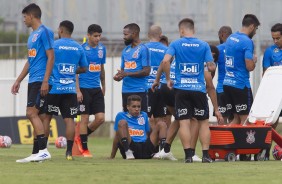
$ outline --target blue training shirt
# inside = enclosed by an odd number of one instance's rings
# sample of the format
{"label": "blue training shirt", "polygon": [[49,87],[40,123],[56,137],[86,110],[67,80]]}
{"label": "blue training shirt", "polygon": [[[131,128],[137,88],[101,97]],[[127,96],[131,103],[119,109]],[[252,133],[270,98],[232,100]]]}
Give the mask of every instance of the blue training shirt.
{"label": "blue training shirt", "polygon": [[[175,60],[174,58],[170,65],[170,78],[173,82],[174,85],[176,83],[175,76]],[[167,84],[165,75],[162,75],[162,77],[160,81],[161,83],[166,84]]]}
{"label": "blue training shirt", "polygon": [[155,81],[157,72],[160,65],[168,48],[168,47],[163,44],[159,42],[149,42],[145,44],[148,48],[150,52],[151,70],[150,74],[147,78],[147,87],[150,88],[154,82]]}
{"label": "blue training shirt", "polygon": [[265,68],[265,69],[272,66],[278,66],[282,65],[282,50],[278,47],[275,45],[271,45],[273,46],[268,47],[265,51],[263,58],[263,68]]}
{"label": "blue training shirt", "polygon": [[54,67],[52,73],[53,82],[50,94],[76,94],[76,71],[78,66],[83,67],[88,67],[87,62],[85,54],[81,45],[72,39],[70,38],[62,38],[60,39],[55,41],[54,45],[55,57]]}
{"label": "blue training shirt", "polygon": [[146,142],[147,137],[147,133],[151,132],[150,131],[150,127],[148,117],[146,112],[141,111],[140,115],[136,117],[133,116],[128,113],[130,112],[119,112],[116,116],[115,120],[114,129],[116,132],[118,129],[118,124],[120,120],[126,120],[128,124],[128,128],[129,134],[134,142]]}
{"label": "blue training shirt", "polygon": [[225,73],[225,43],[223,43],[217,46],[217,47],[219,51],[219,55],[217,64],[218,68],[218,78],[216,90],[217,93],[223,93],[223,83],[226,71]]}
{"label": "blue training shirt", "polygon": [[27,45],[28,49],[29,74],[29,79],[28,83],[38,82],[42,82],[46,71],[46,67],[48,58],[47,59],[46,51],[50,49],[53,49],[54,45],[54,34],[52,30],[43,25],[40,25],[38,28],[31,33],[28,39]]}
{"label": "blue training shirt", "polygon": [[106,47],[101,43],[100,43],[94,48],[89,45],[88,42],[85,42],[82,46],[86,55],[87,60],[88,64],[88,71],[85,73],[80,74],[79,77],[80,88],[100,88],[100,84],[101,66],[102,65],[106,63]]}
{"label": "blue training shirt", "polygon": [[195,91],[199,91],[205,93],[206,93],[206,88],[204,76],[204,62],[212,62],[213,60],[212,54],[208,43],[193,37],[184,37],[172,42],[169,47],[166,54],[168,54],[175,57],[175,74],[176,82],[174,88],[185,90]]}
{"label": "blue training shirt", "polygon": [[226,42],[225,51],[225,58],[226,56],[225,64],[226,74],[224,80],[223,85],[225,85],[237,88],[242,89],[246,87],[250,88],[249,72],[246,67],[245,60],[245,59],[249,59],[252,60],[253,58],[253,54],[254,48],[253,41],[246,34],[238,32],[231,34],[228,38]]}
{"label": "blue training shirt", "polygon": [[[126,72],[134,72],[142,70],[144,66],[151,66],[150,60],[150,56],[148,48],[143,44],[140,44],[132,49],[131,45],[130,45],[124,48],[122,52],[121,61],[121,69],[122,69]],[[123,78],[122,91],[122,93],[143,92],[147,91],[147,77],[133,77],[127,76]]]}

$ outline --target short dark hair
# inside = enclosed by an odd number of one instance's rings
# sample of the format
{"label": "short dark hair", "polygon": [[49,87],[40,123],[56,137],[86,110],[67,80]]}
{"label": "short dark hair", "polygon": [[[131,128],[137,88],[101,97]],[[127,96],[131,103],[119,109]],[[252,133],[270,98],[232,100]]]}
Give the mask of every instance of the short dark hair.
{"label": "short dark hair", "polygon": [[194,21],[192,19],[188,18],[186,18],[182,19],[178,24],[179,29],[182,25],[183,26],[192,30],[194,29]]}
{"label": "short dark hair", "polygon": [[253,24],[256,26],[259,26],[260,24],[259,20],[258,19],[255,15],[251,14],[246,14],[243,19],[242,22],[242,26],[248,27],[249,26]]}
{"label": "short dark hair", "polygon": [[135,23],[129,23],[131,24],[127,24],[125,27],[124,25],[124,29],[128,29],[139,34],[140,32],[140,27]]}
{"label": "short dark hair", "polygon": [[271,29],[271,32],[280,32],[281,36],[282,34],[282,24],[280,23],[276,23],[278,24],[273,25]]}
{"label": "short dark hair", "polygon": [[130,105],[132,101],[137,101],[141,102],[142,100],[140,96],[138,95],[130,95],[127,99],[127,105]]}
{"label": "short dark hair", "polygon": [[90,34],[92,34],[96,32],[98,33],[102,33],[102,29],[100,25],[95,24],[91,24],[88,28],[88,32],[87,30],[88,34],[92,35]]}
{"label": "short dark hair", "polygon": [[67,20],[65,20],[61,22],[59,26],[60,27],[64,27],[66,31],[70,34],[72,34],[73,30],[74,30],[74,26],[72,22]]}
{"label": "short dark hair", "polygon": [[214,53],[214,57],[213,55],[214,59],[214,62],[217,62],[218,60],[219,55],[219,51],[217,47],[213,45],[209,45],[212,53]]}
{"label": "short dark hair", "polygon": [[34,3],[30,4],[27,6],[22,10],[22,14],[31,14],[36,18],[40,19],[41,17],[41,10],[39,6]]}
{"label": "short dark hair", "polygon": [[160,41],[158,42],[160,42],[167,46],[169,45],[168,38],[167,36],[163,35],[160,37]]}
{"label": "short dark hair", "polygon": [[227,35],[231,35],[232,33],[232,28],[229,26],[223,26],[219,29],[219,33],[226,33]]}

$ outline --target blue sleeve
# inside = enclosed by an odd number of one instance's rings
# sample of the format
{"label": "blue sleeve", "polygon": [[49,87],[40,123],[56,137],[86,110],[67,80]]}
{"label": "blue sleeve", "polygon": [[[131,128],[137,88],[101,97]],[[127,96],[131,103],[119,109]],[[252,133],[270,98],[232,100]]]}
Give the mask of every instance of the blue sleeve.
{"label": "blue sleeve", "polygon": [[82,67],[87,67],[88,65],[88,64],[85,52],[84,51],[82,47],[81,50],[82,48],[81,53],[81,57],[79,62],[79,66]]}
{"label": "blue sleeve", "polygon": [[54,47],[54,33],[45,28],[44,30],[43,28],[43,32],[40,37],[44,46],[45,51],[46,50],[53,49]]}
{"label": "blue sleeve", "polygon": [[103,58],[101,62],[101,64],[105,64],[106,62],[106,47],[104,45],[103,50]]}
{"label": "blue sleeve", "polygon": [[249,59],[252,60],[253,59],[253,55],[254,47],[252,40],[248,40],[248,41],[243,44],[245,44],[244,47],[245,55],[245,59]]}
{"label": "blue sleeve", "polygon": [[263,64],[263,68],[267,68],[271,66],[271,54],[272,52],[271,47],[269,47],[265,50],[262,63]]}
{"label": "blue sleeve", "polygon": [[172,56],[176,55],[175,54],[175,49],[176,51],[175,46],[175,42],[172,42],[169,46],[167,52],[166,50],[166,54],[168,54]]}
{"label": "blue sleeve", "polygon": [[115,119],[114,130],[117,131],[118,129],[118,124],[120,120],[124,119],[121,112],[117,114]]}
{"label": "blue sleeve", "polygon": [[212,62],[213,61],[213,57],[211,51],[211,50],[208,44],[206,42],[205,46],[205,50],[206,50],[205,54],[205,58],[204,62]]}
{"label": "blue sleeve", "polygon": [[141,54],[142,67],[143,66],[151,66],[150,56],[149,49],[144,45],[142,45]]}
{"label": "blue sleeve", "polygon": [[122,52],[121,61],[121,69],[124,69],[124,56],[123,55],[124,51]]}

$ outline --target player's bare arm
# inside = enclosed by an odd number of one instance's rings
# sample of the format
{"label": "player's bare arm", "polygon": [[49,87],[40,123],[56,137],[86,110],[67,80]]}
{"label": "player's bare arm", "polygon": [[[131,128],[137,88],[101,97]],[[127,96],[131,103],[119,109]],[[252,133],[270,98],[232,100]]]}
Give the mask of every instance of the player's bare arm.
{"label": "player's bare arm", "polygon": [[149,66],[144,66],[142,70],[134,72],[124,72],[124,70],[121,70],[120,75],[124,78],[125,76],[136,77],[144,77],[149,75],[150,73],[151,67]]}
{"label": "player's bare arm", "polygon": [[116,155],[117,149],[118,151],[118,145],[117,147],[118,143],[118,140],[119,142],[117,133],[116,131],[115,136],[113,140],[112,149],[110,157],[112,159],[114,159]]}
{"label": "player's bare arm", "polygon": [[82,102],[83,100],[83,95],[80,90],[79,80],[79,76],[80,75],[76,74],[76,86],[77,100],[78,102]]}
{"label": "player's bare arm", "polygon": [[213,62],[209,62],[205,63],[207,64],[207,67],[209,72],[215,72],[216,68],[216,64],[212,61]]}
{"label": "player's bare arm", "polygon": [[161,64],[163,69],[163,71],[165,74],[168,88],[171,89],[172,89],[173,83],[170,78],[170,62],[172,58],[172,56],[168,54],[166,54]]}
{"label": "player's bare arm", "polygon": [[102,88],[103,95],[105,96],[106,87],[105,84],[105,73],[104,64],[102,64],[101,67],[100,79]]}
{"label": "player's bare arm", "polygon": [[51,75],[54,64],[54,50],[52,49],[50,49],[46,51],[46,53],[48,60],[47,58],[46,70],[43,81],[42,80],[41,92],[40,92],[42,96],[46,96],[48,94],[49,90],[49,86],[48,82],[50,75]]}
{"label": "player's bare arm", "polygon": [[160,85],[160,78],[163,71],[162,64],[162,62],[159,67],[156,75],[156,79],[155,79],[154,83],[153,83],[151,88],[154,93],[155,89],[156,88]]}
{"label": "player's bare arm", "polygon": [[19,92],[20,84],[25,77],[27,76],[29,67],[29,63],[28,60],[25,64],[23,69],[22,70],[22,71],[16,80],[11,89],[11,93],[15,95]]}
{"label": "player's bare arm", "polygon": [[246,67],[248,71],[253,71],[255,68],[257,60],[257,58],[254,54],[253,59],[245,59]]}
{"label": "player's bare arm", "polygon": [[218,106],[216,93],[215,88],[212,81],[212,76],[210,72],[206,71],[205,70],[204,75],[206,83],[206,87],[207,93],[210,98],[214,108],[215,114],[215,115],[217,118],[219,124],[223,124],[224,122],[224,120],[221,114],[218,109]]}

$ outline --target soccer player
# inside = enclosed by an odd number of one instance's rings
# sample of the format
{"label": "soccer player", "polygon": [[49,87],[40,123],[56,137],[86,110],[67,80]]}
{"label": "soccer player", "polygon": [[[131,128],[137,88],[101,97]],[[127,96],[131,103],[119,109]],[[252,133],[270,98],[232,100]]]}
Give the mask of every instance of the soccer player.
{"label": "soccer player", "polygon": [[124,159],[150,159],[154,154],[157,151],[158,141],[166,137],[167,128],[165,123],[157,123],[155,127],[152,131],[149,137],[150,127],[148,117],[146,112],[141,112],[141,97],[137,95],[130,95],[127,100],[127,104],[128,112],[121,112],[117,114],[115,121],[114,130],[115,128],[116,133],[113,141],[111,154],[110,158],[115,158],[117,150],[119,149],[121,154]]}
{"label": "soccer player", "polygon": [[78,102],[77,104],[76,85],[76,74],[86,72],[87,68],[87,63],[85,54],[81,45],[72,39],[71,37],[74,27],[72,22],[66,20],[61,22],[59,26],[58,31],[59,40],[56,40],[54,44],[55,58],[54,69],[53,67],[52,76],[53,80],[51,89],[47,99],[48,103],[48,114],[53,115],[58,115],[59,109],[66,125],[66,135],[67,141],[66,160],[73,160],[72,155],[72,150],[75,133],[75,127],[74,118],[76,117],[78,109],[77,110]]}
{"label": "soccer player", "polygon": [[[268,68],[272,66],[278,66],[282,65],[282,24],[280,23],[276,23],[278,24],[273,25],[271,29],[271,34],[274,44],[270,46],[265,50],[263,60],[263,75],[267,68]],[[269,160],[270,150],[271,149],[267,149],[265,157],[265,160]],[[279,118],[277,120],[272,126],[274,129],[276,128],[278,124]],[[280,117],[282,116],[282,112],[281,110]]]}
{"label": "soccer player", "polygon": [[199,135],[202,143],[203,155],[202,162],[207,163],[212,162],[208,154],[210,134],[208,118],[209,117],[208,104],[206,96],[206,89],[204,79],[204,64],[205,62],[209,71],[215,71],[215,66],[209,46],[206,42],[200,40],[194,37],[194,20],[186,18],[179,21],[179,32],[181,38],[171,43],[162,62],[163,68],[166,75],[167,85],[170,90],[173,86],[173,82],[170,78],[170,62],[173,56],[175,56],[175,74],[176,82],[174,86],[175,94],[175,108],[176,118],[180,124],[179,133],[185,153],[185,163],[189,163],[193,162],[192,157],[193,156],[191,146],[191,130],[190,119],[194,117],[199,121]]}
{"label": "soccer player", "polygon": [[[79,84],[80,88],[77,89],[78,99],[80,101],[79,110],[80,115],[81,113],[80,132],[80,136],[76,137],[75,140],[80,152],[81,152],[84,157],[92,157],[87,144],[88,140],[88,136],[98,128],[105,120],[105,102],[104,97],[106,88],[105,83],[105,72],[104,65],[106,62],[106,48],[100,41],[102,32],[102,28],[97,24],[93,24],[88,27],[87,37],[88,35],[88,41],[82,45],[83,49],[86,54],[88,65],[88,71],[85,73],[79,75]],[[93,122],[89,122],[89,116],[94,114],[95,118]]]}
{"label": "soccer player", "polygon": [[[46,147],[46,142],[47,138],[44,134],[50,130],[44,130],[43,120],[45,119],[39,117],[40,111],[43,111],[43,106],[46,96],[49,91],[49,86],[48,81],[51,74],[54,62],[54,33],[41,22],[41,10],[39,6],[33,3],[25,7],[22,11],[23,16],[25,25],[29,28],[32,28],[33,32],[29,36],[27,45],[28,49],[28,60],[25,65],[22,71],[16,80],[11,89],[12,94],[16,95],[19,91],[21,81],[29,74],[28,89],[28,94],[27,103],[26,114],[32,125],[34,129],[34,142],[32,154],[28,157],[15,161],[21,163],[23,162],[40,161],[52,158]],[[49,124],[49,120],[47,120],[47,124]]]}
{"label": "soccer player", "polygon": [[127,112],[127,100],[128,96],[135,94],[135,95],[139,95],[142,99],[141,110],[147,113],[148,108],[147,99],[147,77],[150,73],[151,68],[149,50],[145,45],[141,43],[139,36],[140,30],[139,26],[135,23],[132,23],[125,26],[123,30],[124,42],[126,46],[122,52],[121,61],[121,68],[114,77],[114,81],[119,81],[123,80],[122,89],[122,98],[123,110]]}
{"label": "soccer player", "polygon": [[229,122],[227,121],[228,119],[230,123],[232,119],[231,115],[232,116],[233,116],[231,110],[232,106],[231,104],[227,104],[226,101],[223,89],[223,82],[225,75],[225,43],[228,37],[232,34],[232,30],[231,27],[227,26],[223,26],[219,29],[218,34],[218,35],[220,43],[217,47],[219,51],[219,55],[217,64],[218,68],[218,77],[216,91],[217,95],[217,99],[219,108],[219,110],[224,118],[225,125],[226,124]]}
{"label": "soccer player", "polygon": [[226,72],[225,77],[223,83],[224,94],[225,94],[227,104],[231,104],[234,117],[230,124],[243,124],[246,120],[253,102],[253,97],[249,77],[249,73],[254,70],[258,58],[254,54],[254,45],[251,39],[255,35],[257,30],[260,23],[256,16],[252,14],[246,14],[242,21],[242,27],[240,31],[232,34],[229,36],[225,43],[225,66]]}

